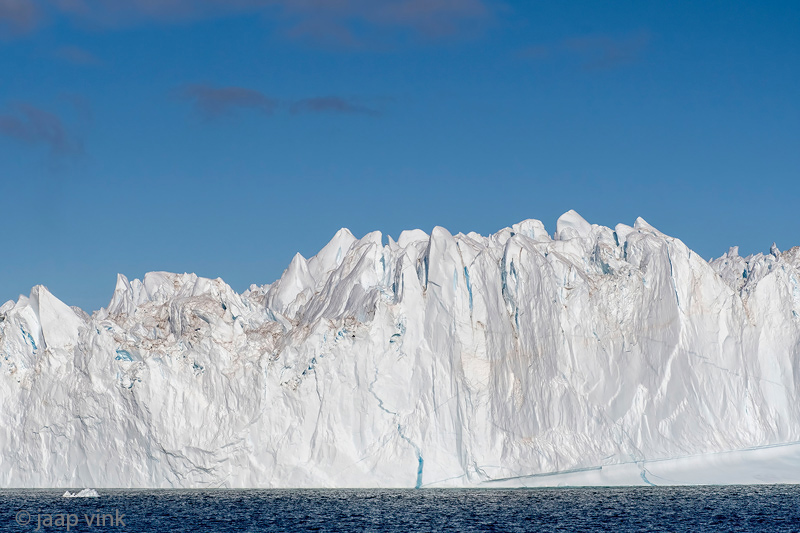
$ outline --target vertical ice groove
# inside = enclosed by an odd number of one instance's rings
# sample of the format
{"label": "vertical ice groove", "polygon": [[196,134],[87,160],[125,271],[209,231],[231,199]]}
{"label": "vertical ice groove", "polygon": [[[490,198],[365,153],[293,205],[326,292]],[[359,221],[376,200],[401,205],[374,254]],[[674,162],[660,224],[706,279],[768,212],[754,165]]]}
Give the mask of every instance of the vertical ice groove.
{"label": "vertical ice groove", "polygon": [[680,309],[681,304],[680,303],[680,298],[678,292],[677,282],[676,279],[672,260],[671,255],[668,248],[666,254],[670,270],[670,280],[672,285],[676,300],[677,305]]}
{"label": "vertical ice groove", "polygon": [[471,313],[473,310],[473,296],[472,287],[470,281],[469,273],[468,268],[464,265],[464,271],[465,281],[469,296],[469,306]]}

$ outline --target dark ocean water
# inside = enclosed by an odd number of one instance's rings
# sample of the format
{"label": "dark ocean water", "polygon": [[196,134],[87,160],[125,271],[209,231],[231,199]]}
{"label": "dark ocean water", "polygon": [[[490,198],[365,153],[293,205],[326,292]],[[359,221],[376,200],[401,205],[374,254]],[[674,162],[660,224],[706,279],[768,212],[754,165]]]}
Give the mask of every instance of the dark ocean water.
{"label": "dark ocean water", "polygon": [[[772,531],[800,532],[800,486],[729,486],[725,487],[669,487],[487,490],[163,490],[100,490],[100,498],[65,499],[62,491],[44,490],[0,490],[0,531],[42,531],[213,532],[483,532],[576,531],[745,531],[749,532]],[[105,514],[105,524],[98,523]]]}

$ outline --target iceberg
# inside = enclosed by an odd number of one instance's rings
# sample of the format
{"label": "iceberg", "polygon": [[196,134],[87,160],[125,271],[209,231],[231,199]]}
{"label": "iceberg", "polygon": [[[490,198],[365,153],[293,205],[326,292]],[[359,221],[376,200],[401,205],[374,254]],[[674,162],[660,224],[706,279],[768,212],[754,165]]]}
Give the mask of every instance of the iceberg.
{"label": "iceberg", "polygon": [[74,493],[69,492],[68,490],[64,493],[62,497],[67,498],[95,498],[99,497],[97,490],[86,488]]}
{"label": "iceberg", "polygon": [[538,220],[526,220],[491,235],[452,234],[445,229],[403,231],[396,240],[374,232],[358,239],[344,228],[312,259],[297,254],[279,280],[238,293],[221,280],[155,271],[133,281],[120,274],[109,305],[89,315],[60,301],[43,286],[0,306],[0,483],[8,487],[431,487],[800,482],[800,248],[740,257],[736,248],[710,262],[640,218],[632,226],[600,227],[571,211],[559,218],[552,236]]}

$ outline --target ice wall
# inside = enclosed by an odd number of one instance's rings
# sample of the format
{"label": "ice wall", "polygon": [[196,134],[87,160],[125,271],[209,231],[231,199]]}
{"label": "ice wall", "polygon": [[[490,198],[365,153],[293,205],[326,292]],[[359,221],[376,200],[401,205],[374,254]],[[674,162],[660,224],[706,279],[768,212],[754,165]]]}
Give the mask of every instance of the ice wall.
{"label": "ice wall", "polygon": [[42,286],[0,308],[0,482],[5,486],[72,487],[300,487],[491,485],[499,481],[534,479],[547,485],[550,474],[589,471],[625,464],[626,482],[648,482],[645,465],[747,450],[800,442],[800,316],[800,248],[741,258],[736,249],[708,263],[677,239],[664,235],[641,219],[614,229],[590,224],[571,210],[559,219],[552,239],[540,221],[527,220],[487,237],[473,233],[453,235],[439,226],[430,233],[407,231],[385,245],[377,231],[359,239],[343,229],[311,260],[297,254],[279,281],[238,294],[221,281],[156,271],[132,282],[120,275],[109,306],[90,316],[59,301]]}

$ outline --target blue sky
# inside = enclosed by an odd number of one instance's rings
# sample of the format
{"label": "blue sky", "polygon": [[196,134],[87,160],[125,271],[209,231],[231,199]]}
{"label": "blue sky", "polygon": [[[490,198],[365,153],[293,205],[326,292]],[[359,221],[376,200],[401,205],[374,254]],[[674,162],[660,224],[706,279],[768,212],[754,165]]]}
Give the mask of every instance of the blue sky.
{"label": "blue sky", "polygon": [[65,302],[91,311],[108,304],[118,271],[132,278],[157,269],[224,278],[237,291],[277,279],[296,251],[311,257],[343,226],[360,236],[375,229],[396,236],[404,229],[444,226],[451,231],[490,233],[526,218],[538,218],[553,232],[558,215],[573,208],[594,224],[632,223],[638,215],[708,258],[739,244],[741,254],[767,251],[774,240],[782,250],[800,243],[800,2],[570,2],[461,0],[0,0],[0,302],[28,293],[33,284],[45,284]]}

